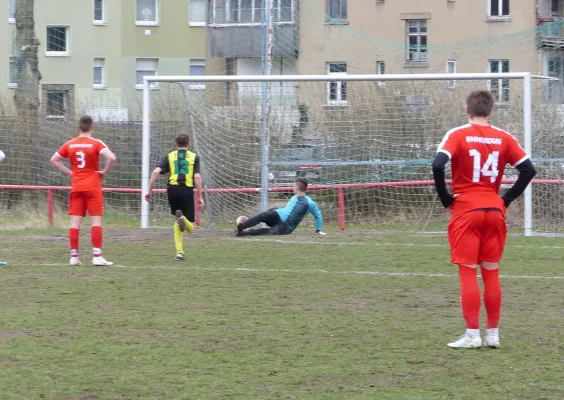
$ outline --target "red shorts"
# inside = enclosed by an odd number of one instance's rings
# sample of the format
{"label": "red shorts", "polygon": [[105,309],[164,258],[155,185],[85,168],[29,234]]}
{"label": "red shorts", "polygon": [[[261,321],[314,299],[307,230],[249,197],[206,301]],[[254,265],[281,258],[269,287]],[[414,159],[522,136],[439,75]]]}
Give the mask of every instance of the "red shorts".
{"label": "red shorts", "polygon": [[87,211],[90,216],[103,216],[103,195],[102,191],[85,191],[83,192],[71,192],[68,213],[72,216],[85,216]]}
{"label": "red shorts", "polygon": [[451,263],[461,265],[475,265],[481,262],[487,262],[498,263],[502,258],[507,232],[505,217],[502,212],[495,210],[476,210],[463,213],[453,216],[448,225],[448,238],[451,250]]}

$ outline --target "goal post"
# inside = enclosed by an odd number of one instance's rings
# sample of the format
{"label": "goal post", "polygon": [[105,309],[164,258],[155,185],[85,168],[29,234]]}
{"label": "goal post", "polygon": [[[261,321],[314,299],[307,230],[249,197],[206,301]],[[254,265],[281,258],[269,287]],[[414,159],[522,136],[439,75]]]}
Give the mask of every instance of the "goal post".
{"label": "goal post", "polygon": [[[171,134],[164,143],[164,136],[154,132],[172,121],[183,120],[177,133],[187,132],[195,144],[205,172],[204,183],[210,203],[206,206],[206,225],[212,219],[219,225],[227,225],[239,215],[257,212],[279,204],[291,190],[292,174],[308,176],[314,198],[321,198],[328,221],[338,223],[340,227],[354,223],[397,229],[396,219],[401,221],[402,229],[433,230],[435,220],[444,222],[444,215],[439,214],[430,178],[430,161],[440,140],[449,129],[466,123],[464,104],[466,96],[471,90],[489,87],[500,103],[494,112],[494,124],[515,134],[534,160],[533,135],[536,121],[546,122],[548,115],[533,118],[533,108],[547,103],[548,82],[554,78],[519,73],[498,73],[319,75],[145,76],[143,84],[141,228],[151,227],[151,207],[144,199],[155,159],[173,145]],[[522,211],[515,219],[527,237],[546,229],[534,226],[534,183],[528,187],[519,205]],[[551,187],[559,185],[560,175],[555,174],[554,179],[546,179],[538,184],[553,196]],[[545,138],[554,139],[556,134],[545,126],[539,126]],[[564,162],[556,157],[546,157],[551,165]],[[506,170],[506,186],[516,177]],[[163,197],[160,201],[160,209],[166,209]],[[550,145],[543,147],[542,152],[550,151]]]}

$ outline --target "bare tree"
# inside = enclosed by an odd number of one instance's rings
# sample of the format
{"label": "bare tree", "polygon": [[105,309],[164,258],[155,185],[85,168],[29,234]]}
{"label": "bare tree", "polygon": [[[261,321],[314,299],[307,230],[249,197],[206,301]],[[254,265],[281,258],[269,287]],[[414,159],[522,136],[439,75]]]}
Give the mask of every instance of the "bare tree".
{"label": "bare tree", "polygon": [[16,34],[14,47],[13,51],[15,59],[16,74],[18,87],[14,95],[14,100],[19,118],[24,118],[27,123],[35,124],[37,121],[39,106],[39,82],[41,78],[38,65],[38,55],[39,41],[35,34],[34,13],[34,0],[16,0],[16,10],[15,14],[16,22]]}

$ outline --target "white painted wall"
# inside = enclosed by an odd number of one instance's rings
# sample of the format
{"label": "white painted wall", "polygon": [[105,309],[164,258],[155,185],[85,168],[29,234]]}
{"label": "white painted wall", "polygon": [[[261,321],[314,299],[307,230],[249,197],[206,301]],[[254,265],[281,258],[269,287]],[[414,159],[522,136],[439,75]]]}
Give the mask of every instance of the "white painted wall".
{"label": "white painted wall", "polygon": [[[292,82],[271,83],[271,105],[285,105],[292,106],[296,104],[296,83]],[[238,83],[238,95],[240,101],[253,101],[260,102],[261,84],[252,82],[246,82],[242,83]],[[241,58],[237,60],[237,75],[262,75],[261,63],[259,58]],[[288,58],[274,58],[272,65],[271,75],[297,75],[295,64],[295,60]]]}

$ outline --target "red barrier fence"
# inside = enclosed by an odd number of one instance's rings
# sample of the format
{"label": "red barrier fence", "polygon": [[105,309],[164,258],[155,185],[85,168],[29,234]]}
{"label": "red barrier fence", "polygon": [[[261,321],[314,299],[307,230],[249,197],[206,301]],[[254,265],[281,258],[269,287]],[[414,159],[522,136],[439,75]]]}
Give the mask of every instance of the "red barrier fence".
{"label": "red barrier fence", "polygon": [[[419,180],[417,181],[383,182],[341,184],[317,185],[312,185],[308,187],[308,191],[325,190],[337,190],[337,195],[338,217],[339,226],[341,230],[345,230],[345,202],[344,189],[355,189],[385,187],[433,186],[435,181],[429,180]],[[54,224],[54,203],[53,192],[58,191],[70,191],[72,187],[64,186],[45,186],[23,185],[0,185],[0,190],[39,190],[47,192],[48,219],[50,227]],[[207,193],[255,193],[260,192],[260,188],[215,188],[211,189],[207,189]],[[136,193],[141,194],[141,188],[104,188],[103,192],[122,193]],[[534,179],[533,184],[564,185],[564,180]],[[293,187],[273,187],[268,189],[271,192],[292,192]],[[199,202],[195,200],[196,210],[196,225],[200,226],[200,211]],[[512,184],[516,180],[503,180],[502,184]],[[165,193],[167,189],[155,189],[155,192],[161,193]]]}

